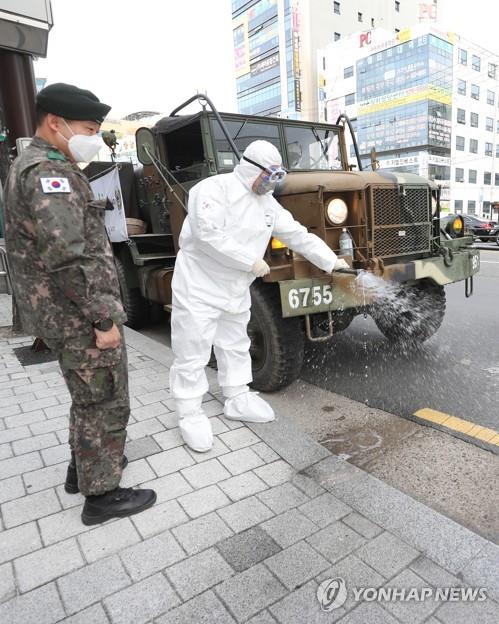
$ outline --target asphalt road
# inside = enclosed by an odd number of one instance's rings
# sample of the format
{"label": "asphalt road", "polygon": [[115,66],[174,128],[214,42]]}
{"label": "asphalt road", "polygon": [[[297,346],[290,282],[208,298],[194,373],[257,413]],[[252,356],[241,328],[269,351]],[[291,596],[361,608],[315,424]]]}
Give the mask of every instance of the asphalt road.
{"label": "asphalt road", "polygon": [[371,318],[357,317],[349,328],[335,337],[331,342],[307,347],[306,362],[302,374],[302,379],[321,388],[329,390],[376,408],[401,416],[409,416],[421,408],[432,408],[499,431],[499,350],[497,346],[499,335],[498,311],[499,307],[499,247],[481,251],[481,272],[475,277],[474,294],[470,299],[465,299],[463,282],[446,287],[447,313],[438,333],[418,349],[407,352],[390,345],[376,327]]}

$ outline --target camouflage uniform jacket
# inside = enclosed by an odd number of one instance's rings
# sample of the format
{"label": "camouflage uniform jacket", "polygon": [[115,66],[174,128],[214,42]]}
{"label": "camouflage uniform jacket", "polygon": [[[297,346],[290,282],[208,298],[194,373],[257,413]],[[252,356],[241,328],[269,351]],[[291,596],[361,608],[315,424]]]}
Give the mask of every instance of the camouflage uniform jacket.
{"label": "camouflage uniform jacket", "polygon": [[35,137],[32,142],[14,162],[7,177],[5,199],[5,238],[15,297],[25,330],[44,339],[50,346],[67,350],[66,359],[69,368],[105,366],[119,360],[119,354],[113,350],[99,351],[95,346],[92,322],[111,317],[117,325],[127,320],[121,302],[119,286],[111,247],[106,233],[104,221],[104,202],[95,200],[87,179],[77,166],[66,159],[62,153],[41,138]]}

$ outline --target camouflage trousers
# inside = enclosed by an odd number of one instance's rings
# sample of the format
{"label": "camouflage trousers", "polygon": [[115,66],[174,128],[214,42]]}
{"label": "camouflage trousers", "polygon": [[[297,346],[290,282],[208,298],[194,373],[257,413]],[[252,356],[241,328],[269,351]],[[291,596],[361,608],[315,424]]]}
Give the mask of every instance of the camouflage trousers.
{"label": "camouflage trousers", "polygon": [[69,445],[75,455],[79,489],[83,495],[99,495],[116,488],[120,482],[122,471],[122,459],[126,437],[126,428],[130,414],[126,347],[123,341],[120,349],[121,353],[119,360],[111,365],[99,367],[67,368],[63,358],[59,358],[60,366],[72,399],[69,429]]}

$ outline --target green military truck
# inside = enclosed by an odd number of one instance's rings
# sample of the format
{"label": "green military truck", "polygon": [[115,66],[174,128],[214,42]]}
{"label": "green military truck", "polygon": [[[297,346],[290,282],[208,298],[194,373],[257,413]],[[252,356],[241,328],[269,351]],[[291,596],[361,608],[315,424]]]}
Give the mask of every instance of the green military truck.
{"label": "green military truck", "polygon": [[[380,297],[353,274],[327,275],[273,238],[264,258],[271,268],[270,274],[252,285],[252,315],[248,331],[252,342],[254,388],[272,392],[296,380],[302,366],[305,340],[331,340],[336,332],[346,329],[356,315],[369,313],[388,340],[413,344],[426,340],[438,330],[445,313],[445,285],[464,280],[466,297],[472,295],[473,275],[479,271],[480,255],[472,246],[472,237],[465,236],[462,218],[458,217],[441,230],[439,187],[434,183],[416,175],[382,171],[363,171],[355,140],[348,118],[341,116],[335,125],[234,114],[219,114],[204,96],[196,96],[150,128],[140,128],[136,134],[138,160],[144,165],[136,171],[127,216],[143,219],[147,226],[146,234],[131,235],[128,242],[114,245],[126,309],[131,327],[145,323],[149,306],[157,303],[167,310],[171,304],[171,283],[180,232],[185,215],[189,188],[208,176],[232,171],[245,147],[255,139],[265,139],[278,147],[289,174],[275,193],[276,199],[299,221],[341,256],[339,238],[345,227],[353,240],[354,254],[346,258],[356,271],[361,270],[390,286],[391,298]],[[357,166],[348,165],[347,137],[351,137],[357,156]],[[178,114],[196,98],[204,107],[197,114]]]}

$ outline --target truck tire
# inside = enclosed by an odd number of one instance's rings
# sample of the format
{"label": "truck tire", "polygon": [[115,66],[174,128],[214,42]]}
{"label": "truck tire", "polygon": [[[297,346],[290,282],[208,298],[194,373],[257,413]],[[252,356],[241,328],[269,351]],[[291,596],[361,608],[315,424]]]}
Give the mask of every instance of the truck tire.
{"label": "truck tire", "polygon": [[251,385],[254,389],[269,392],[276,391],[287,386],[297,379],[302,368],[304,353],[304,335],[301,318],[283,318],[282,314],[279,290],[277,284],[268,284],[258,281],[251,288],[252,305],[250,322],[248,326],[248,334],[251,340],[250,352],[252,357],[253,375],[253,381]]}
{"label": "truck tire", "polygon": [[378,328],[390,342],[413,346],[420,344],[432,337],[440,327],[445,314],[446,304],[445,289],[429,280],[424,280],[414,285],[401,285],[398,297],[392,304],[381,305],[373,310],[372,315]]}
{"label": "truck tire", "polygon": [[125,267],[121,260],[115,256],[115,262],[122,300],[123,306],[127,316],[127,320],[126,325],[134,329],[138,329],[144,326],[148,322],[150,314],[150,309],[148,303],[142,296],[139,288],[131,288],[127,285]]}

